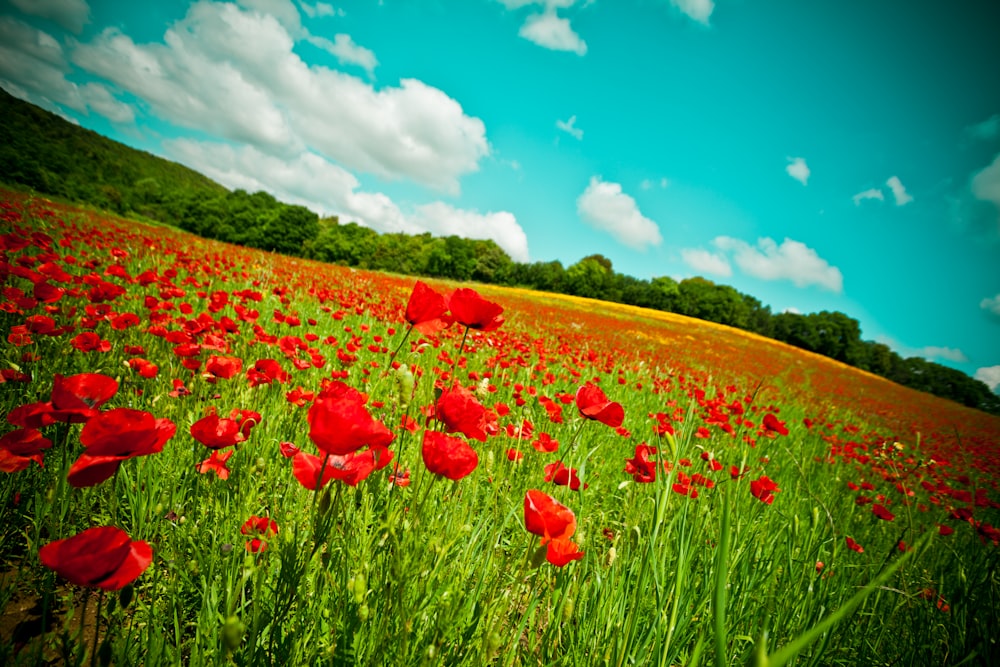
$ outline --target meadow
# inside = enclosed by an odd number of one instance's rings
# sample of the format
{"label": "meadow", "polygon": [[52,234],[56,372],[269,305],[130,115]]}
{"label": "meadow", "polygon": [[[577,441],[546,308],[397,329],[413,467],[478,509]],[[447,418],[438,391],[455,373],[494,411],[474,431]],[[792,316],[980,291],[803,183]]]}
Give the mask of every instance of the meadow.
{"label": "meadow", "polygon": [[250,250],[23,195],[4,193],[0,203],[2,357],[0,387],[0,661],[4,664],[381,665],[970,665],[999,663],[1000,583],[998,579],[1000,420],[766,338],[675,315],[573,297],[372,273]]}

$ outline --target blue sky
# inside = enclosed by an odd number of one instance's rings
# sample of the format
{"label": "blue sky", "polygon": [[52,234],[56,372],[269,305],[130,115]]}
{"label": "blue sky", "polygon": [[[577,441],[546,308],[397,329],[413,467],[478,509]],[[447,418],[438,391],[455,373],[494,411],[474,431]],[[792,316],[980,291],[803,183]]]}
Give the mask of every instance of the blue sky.
{"label": "blue sky", "polygon": [[565,267],[594,252],[609,257],[617,271],[642,278],[703,276],[754,295],[777,312],[838,310],[860,320],[864,338],[886,342],[903,356],[923,356],[977,376],[995,388],[1000,384],[1000,87],[998,83],[1000,10],[994,1],[858,0],[370,0],[266,0],[212,1],[0,0],[0,84],[10,92],[120,141],[189,165],[229,187],[257,190],[384,231],[423,232],[495,239],[516,261],[562,261]]}

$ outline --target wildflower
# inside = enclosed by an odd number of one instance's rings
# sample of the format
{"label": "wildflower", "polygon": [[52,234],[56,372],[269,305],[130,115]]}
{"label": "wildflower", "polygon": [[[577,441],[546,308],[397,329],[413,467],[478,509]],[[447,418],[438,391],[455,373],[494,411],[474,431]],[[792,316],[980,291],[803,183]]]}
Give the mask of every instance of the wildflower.
{"label": "wildflower", "polygon": [[277,522],[273,519],[252,515],[243,525],[240,530],[241,534],[246,536],[250,535],[254,536],[246,542],[246,549],[252,553],[259,553],[267,549],[267,544],[266,539],[276,536],[279,530]]}
{"label": "wildflower", "polygon": [[212,452],[209,458],[201,462],[198,466],[198,472],[202,474],[213,473],[221,480],[227,480],[231,472],[226,465],[229,459],[235,452],[235,450],[221,451],[216,450]]}
{"label": "wildflower", "polygon": [[469,328],[487,332],[498,329],[504,322],[503,309],[500,305],[484,299],[477,291],[467,288],[458,288],[450,297],[448,306],[455,321]]}
{"label": "wildflower", "polygon": [[779,434],[786,436],[790,433],[789,432],[784,422],[777,419],[773,413],[767,413],[763,419],[762,428],[762,434],[770,437],[774,437]]}
{"label": "wildflower", "polygon": [[859,544],[851,537],[845,537],[846,546],[850,549],[859,553],[864,553],[864,548]]}
{"label": "wildflower", "polygon": [[596,420],[613,428],[620,427],[624,419],[624,410],[620,403],[610,401],[599,387],[589,382],[578,389],[575,398],[576,405],[581,415],[586,418]]}
{"label": "wildflower", "polygon": [[459,432],[469,438],[485,442],[488,434],[487,430],[496,430],[496,417],[483,406],[468,389],[457,383],[451,389],[444,392],[435,405],[435,417],[444,423],[446,432],[450,433]]}
{"label": "wildflower", "polygon": [[89,528],[72,537],[52,542],[40,548],[38,553],[41,563],[76,585],[94,587],[109,591],[120,589],[135,580],[152,563],[152,549],[148,543],[141,541],[132,541],[126,533],[117,527],[108,526]]}
{"label": "wildflower", "polygon": [[309,436],[320,450],[328,454],[345,455],[356,451],[367,445],[371,447],[386,447],[396,437],[382,423],[371,417],[364,405],[364,399],[361,393],[336,380],[315,399],[308,413]]}
{"label": "wildflower", "polygon": [[893,521],[895,517],[887,508],[880,504],[877,503],[873,505],[873,514],[879,518],[886,521]]}
{"label": "wildflower", "polygon": [[430,472],[456,481],[470,474],[478,465],[478,454],[463,439],[446,435],[436,431],[425,431],[423,439],[422,454],[425,465]]}
{"label": "wildflower", "polygon": [[[544,470],[545,474],[544,478],[546,482],[552,482],[557,485],[562,486],[569,486],[571,490],[578,491],[581,485],[577,469],[567,468],[561,461],[557,461],[545,466]],[[587,488],[588,484],[583,487]]]}
{"label": "wildflower", "polygon": [[773,481],[766,476],[761,476],[759,479],[750,481],[750,491],[752,495],[766,504],[772,504],[774,500],[774,494],[781,491]]}
{"label": "wildflower", "polygon": [[547,494],[537,490],[528,490],[524,500],[524,522],[527,531],[541,537],[541,544],[546,546],[546,558],[552,564],[561,567],[584,556],[576,544],[570,540],[576,528],[576,519],[572,511]]}
{"label": "wildflower", "polygon": [[87,422],[80,433],[80,440],[86,450],[69,469],[68,480],[71,485],[78,488],[93,486],[102,482],[114,475],[123,461],[136,457],[159,453],[165,444],[176,433],[176,424],[165,418],[158,419],[148,412],[126,408],[117,408],[97,414]]}
{"label": "wildflower", "polygon": [[655,481],[656,477],[656,462],[650,461],[649,457],[656,454],[656,448],[647,445],[643,443],[636,446],[634,457],[626,460],[625,472],[633,476],[634,480],[639,483],[650,483]]}
{"label": "wildflower", "polygon": [[445,315],[448,310],[448,303],[444,297],[421,281],[417,281],[409,298],[406,309],[405,320],[414,328],[426,335],[433,334],[447,327],[451,323]]}
{"label": "wildflower", "polygon": [[18,472],[28,467],[32,461],[36,462],[39,466],[43,466],[43,457],[42,450],[50,448],[52,444],[50,440],[44,437],[39,430],[32,428],[21,428],[6,434],[0,438],[0,471],[8,473]]}

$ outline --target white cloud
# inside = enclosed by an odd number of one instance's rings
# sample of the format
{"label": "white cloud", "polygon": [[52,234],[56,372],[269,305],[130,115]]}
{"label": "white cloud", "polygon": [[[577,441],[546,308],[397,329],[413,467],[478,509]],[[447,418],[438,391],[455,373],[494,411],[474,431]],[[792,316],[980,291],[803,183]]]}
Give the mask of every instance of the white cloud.
{"label": "white cloud", "polygon": [[975,371],[974,378],[983,382],[994,392],[996,393],[1000,387],[1000,365],[988,367],[981,367]]}
{"label": "white cloud", "polygon": [[572,28],[568,19],[557,16],[554,10],[537,14],[529,15],[519,31],[520,36],[540,46],[553,50],[573,52],[581,56],[587,53],[587,45]]}
{"label": "white cloud", "polygon": [[335,35],[333,43],[324,38],[312,36],[307,38],[310,42],[334,55],[341,64],[354,65],[361,67],[367,72],[368,76],[372,77],[378,62],[373,51],[356,44],[348,34],[340,33]]}
{"label": "white cloud", "polygon": [[444,202],[434,202],[429,204],[418,206],[412,220],[415,225],[436,235],[445,236],[453,234],[473,239],[490,239],[494,241],[509,254],[514,261],[525,263],[529,261],[528,242],[524,231],[517,222],[514,214],[504,211],[481,214],[477,211],[458,209]]}
{"label": "white cloud", "polygon": [[682,260],[689,266],[698,272],[727,277],[732,275],[732,268],[725,256],[702,249],[681,249]]}
{"label": "white cloud", "polygon": [[789,163],[786,167],[786,172],[794,179],[798,181],[804,186],[806,185],[811,172],[804,158],[800,157],[788,158]]}
{"label": "white cloud", "polygon": [[304,13],[310,18],[332,16],[345,16],[345,11],[341,8],[336,8],[331,4],[323,2],[317,2],[314,6],[308,3],[300,0],[299,5]]}
{"label": "white cloud", "polygon": [[897,176],[892,176],[887,180],[886,184],[891,190],[894,196],[896,205],[898,206],[902,206],[913,201],[913,197],[907,193],[905,188]]}
{"label": "white cloud", "polygon": [[[413,79],[401,79],[399,86],[377,89],[359,78],[326,67],[306,65],[293,50],[295,18],[286,11],[280,20],[271,14],[242,10],[235,5],[201,2],[191,5],[187,15],[166,32],[163,43],[138,44],[116,29],[107,29],[90,43],[78,45],[73,54],[74,63],[141,98],[154,114],[174,124],[203,131],[229,141],[248,143],[269,155],[292,157],[307,149],[350,168],[392,179],[408,179],[450,193],[459,192],[459,177],[479,169],[479,160],[491,153],[482,120],[466,115],[459,103],[440,90]],[[286,6],[273,0],[254,0],[254,6]]]}
{"label": "white cloud", "polygon": [[860,205],[861,201],[869,199],[876,199],[880,201],[884,200],[883,192],[880,189],[872,188],[856,194],[852,197],[853,201],[856,206]]}
{"label": "white cloud", "polygon": [[928,359],[942,359],[957,362],[965,362],[969,360],[960,349],[936,346],[925,346],[917,351],[919,355]]}
{"label": "white cloud", "polygon": [[734,262],[744,273],[763,280],[788,280],[798,287],[806,287],[814,284],[837,294],[843,291],[843,277],[841,271],[820,257],[815,250],[798,241],[787,238],[779,245],[771,238],[759,238],[755,247],[744,241],[726,236],[719,236],[712,241],[719,250],[732,253]]}
{"label": "white cloud", "polygon": [[134,112],[130,106],[116,99],[104,85],[94,82],[78,85],[65,78],[70,66],[62,47],[51,35],[10,17],[0,17],[0,82],[11,94],[63,115],[57,105],[62,105],[84,114],[94,111],[117,123],[131,123],[134,119]]}
{"label": "white cloud", "polygon": [[640,250],[649,245],[659,245],[662,241],[661,233],[655,222],[643,216],[633,198],[622,192],[621,184],[606,182],[594,175],[585,191],[577,200],[578,214],[592,227],[609,233],[620,242],[629,247]]}
{"label": "white cloud", "polygon": [[669,181],[666,177],[661,177],[658,181],[654,181],[650,179],[643,179],[640,183],[640,188],[643,190],[649,190],[655,187],[659,187],[664,189],[669,186]]}
{"label": "white cloud", "polygon": [[24,13],[52,20],[71,32],[78,34],[82,31],[85,24],[89,22],[90,8],[85,0],[10,0],[11,4]]}
{"label": "white cloud", "polygon": [[291,158],[280,158],[266,154],[252,146],[235,147],[227,144],[180,139],[163,143],[172,157],[230,188],[269,192],[281,201],[304,205],[322,215],[337,215],[346,221],[354,221],[380,232],[416,234],[427,232],[440,235],[455,235],[475,239],[492,239],[516,261],[527,262],[529,257],[527,237],[513,214],[505,211],[485,213],[458,209],[442,202],[432,202],[405,212],[385,194],[360,191],[358,180],[353,174],[312,152],[303,152]]}
{"label": "white cloud", "polygon": [[714,0],[670,0],[672,5],[676,7],[683,13],[692,19],[706,25],[709,25],[709,19],[714,10]]}
{"label": "white cloud", "polygon": [[582,140],[583,134],[583,130],[575,126],[576,119],[576,115],[572,115],[567,121],[557,120],[556,125],[557,128],[569,134],[578,140]]}
{"label": "white cloud", "polygon": [[980,308],[986,310],[996,316],[1000,316],[1000,294],[998,294],[994,297],[990,298],[984,298],[980,303]]}
{"label": "white cloud", "polygon": [[[990,202],[1000,211],[1000,154],[998,154],[991,164],[976,173],[971,180],[971,190],[974,197],[980,200]],[[1000,222],[1000,216],[997,221]]]}
{"label": "white cloud", "polygon": [[988,119],[973,125],[966,128],[966,133],[974,139],[985,141],[989,141],[1000,138],[1000,114],[995,114]]}

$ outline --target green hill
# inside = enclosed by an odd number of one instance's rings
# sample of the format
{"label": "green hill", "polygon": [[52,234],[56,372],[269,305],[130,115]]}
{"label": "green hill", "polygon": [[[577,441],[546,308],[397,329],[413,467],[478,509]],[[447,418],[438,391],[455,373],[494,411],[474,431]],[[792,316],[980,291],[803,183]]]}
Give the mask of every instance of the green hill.
{"label": "green hill", "polygon": [[177,223],[180,203],[193,193],[217,196],[227,194],[227,189],[196,171],[146,152],[134,149],[67,121],[59,116],[16,98],[0,87],[0,180],[8,184],[28,187],[38,192],[92,205],[120,213],[135,213],[160,221]]}

